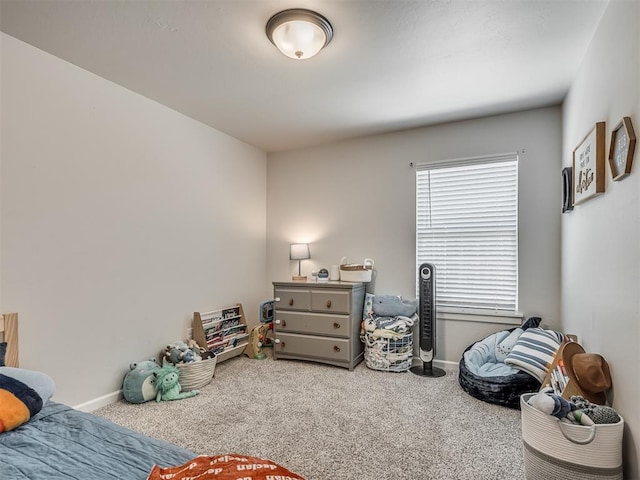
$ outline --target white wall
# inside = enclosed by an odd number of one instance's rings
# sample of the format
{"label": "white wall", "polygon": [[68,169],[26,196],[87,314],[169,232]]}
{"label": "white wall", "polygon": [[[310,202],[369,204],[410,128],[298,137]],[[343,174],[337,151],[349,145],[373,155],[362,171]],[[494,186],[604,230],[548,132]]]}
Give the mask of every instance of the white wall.
{"label": "white wall", "polygon": [[[288,244],[292,242],[311,242],[311,260],[302,261],[302,274],[338,263],[342,256],[348,256],[351,262],[358,263],[367,257],[375,259],[376,282],[368,288],[375,293],[395,294],[415,298],[415,171],[409,164],[517,151],[520,155],[519,176],[519,245],[520,309],[526,316],[540,315],[550,327],[559,325],[560,300],[561,122],[560,107],[552,107],[513,114],[459,122],[342,142],[326,146],[268,155],[267,261],[268,281],[288,280],[297,266],[288,259]],[[446,320],[438,323],[437,359],[458,362],[464,348],[490,332],[503,329],[504,325]]]}
{"label": "white wall", "polygon": [[[605,193],[576,207],[572,213],[562,216],[562,317],[565,328],[579,335],[581,342],[588,351],[601,353],[609,363],[614,384],[613,405],[625,419],[625,478],[640,478],[640,388],[640,348],[640,144],[636,149],[634,165],[630,176],[620,181],[612,182],[610,169],[607,164]],[[563,164],[571,165],[573,150],[598,120],[606,122],[606,151],[608,156],[611,130],[623,116],[631,116],[637,137],[640,129],[640,2],[615,0],[611,2],[593,39],[578,75],[565,101],[563,111]]]}
{"label": "white wall", "polygon": [[269,294],[265,286],[266,210],[266,155],[259,150],[2,33],[2,49],[1,246],[2,312],[19,312],[21,366],[48,372],[57,384],[56,400],[75,405],[119,389],[129,363],[156,355],[165,344],[185,337],[192,313],[242,301],[250,321],[257,322],[258,304]]}

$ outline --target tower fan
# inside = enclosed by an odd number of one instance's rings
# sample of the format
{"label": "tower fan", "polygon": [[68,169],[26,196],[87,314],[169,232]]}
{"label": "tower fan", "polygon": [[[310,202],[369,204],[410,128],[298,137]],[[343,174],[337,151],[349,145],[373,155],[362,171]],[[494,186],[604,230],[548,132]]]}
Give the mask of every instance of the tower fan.
{"label": "tower fan", "polygon": [[435,293],[435,266],[429,263],[425,263],[419,266],[419,329],[420,337],[419,346],[420,350],[419,355],[422,362],[422,366],[414,366],[410,369],[412,373],[422,376],[429,377],[440,377],[445,375],[445,371],[432,366],[432,361],[435,356],[436,336]]}

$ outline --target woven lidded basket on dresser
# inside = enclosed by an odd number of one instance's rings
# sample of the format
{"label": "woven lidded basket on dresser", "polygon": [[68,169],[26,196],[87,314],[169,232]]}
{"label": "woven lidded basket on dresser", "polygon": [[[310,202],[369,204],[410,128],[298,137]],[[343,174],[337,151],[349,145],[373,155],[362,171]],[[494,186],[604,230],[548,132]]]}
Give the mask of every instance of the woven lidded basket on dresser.
{"label": "woven lidded basket on dresser", "polygon": [[213,357],[205,360],[189,363],[179,363],[175,365],[180,371],[180,375],[179,382],[182,388],[182,391],[189,391],[202,388],[211,382],[213,377],[217,359],[217,357]]}

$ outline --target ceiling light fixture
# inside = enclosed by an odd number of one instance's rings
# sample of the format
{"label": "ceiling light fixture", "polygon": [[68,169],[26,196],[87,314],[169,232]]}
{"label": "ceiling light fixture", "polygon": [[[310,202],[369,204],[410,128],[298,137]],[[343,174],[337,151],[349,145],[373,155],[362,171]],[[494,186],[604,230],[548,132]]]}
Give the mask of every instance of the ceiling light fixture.
{"label": "ceiling light fixture", "polygon": [[315,55],[331,41],[333,34],[333,28],[327,19],[318,13],[304,9],[288,9],[273,15],[266,24],[266,34],[270,41],[285,55],[294,59],[306,59]]}

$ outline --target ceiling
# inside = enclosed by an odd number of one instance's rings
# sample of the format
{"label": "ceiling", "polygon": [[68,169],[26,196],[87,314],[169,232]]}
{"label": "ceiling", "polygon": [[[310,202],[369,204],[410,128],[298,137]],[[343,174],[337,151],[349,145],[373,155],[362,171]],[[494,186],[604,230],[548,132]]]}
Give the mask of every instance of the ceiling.
{"label": "ceiling", "polygon": [[[140,0],[136,1],[60,0],[0,0],[0,28],[4,32],[268,152],[305,147],[357,137],[463,119],[556,104],[565,96],[607,5],[607,0],[350,0]],[[315,57],[300,62],[283,56],[267,39],[264,26],[271,15],[287,8],[310,8],[327,17],[334,27],[333,41]]]}

